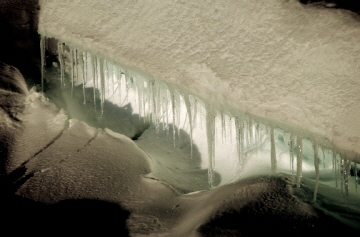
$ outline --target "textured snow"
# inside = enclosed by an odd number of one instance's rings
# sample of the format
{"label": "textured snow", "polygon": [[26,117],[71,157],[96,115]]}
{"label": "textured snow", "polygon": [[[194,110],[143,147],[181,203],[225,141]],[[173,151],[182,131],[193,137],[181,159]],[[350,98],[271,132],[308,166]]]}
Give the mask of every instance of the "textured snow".
{"label": "textured snow", "polygon": [[360,113],[360,85],[358,81],[360,56],[360,46],[358,42],[360,35],[357,17],[348,11],[333,9],[325,9],[302,5],[295,0],[255,1],[179,1],[148,1],[144,2],[124,1],[51,1],[41,1],[39,28],[40,33],[91,51],[112,59],[118,63],[145,72],[154,77],[167,82],[201,97],[207,101],[242,110],[258,116],[282,122],[295,128],[299,128],[323,136],[339,147],[360,152],[360,127],[358,120]]}
{"label": "textured snow", "polygon": [[8,65],[1,65],[0,69],[2,72],[0,76],[1,81],[0,86],[0,126],[1,132],[0,136],[1,156],[0,167],[1,173],[9,173],[17,168],[40,152],[62,133],[66,125],[67,116],[53,104],[49,102],[42,94],[36,93],[33,89],[28,92],[24,79],[18,70]]}

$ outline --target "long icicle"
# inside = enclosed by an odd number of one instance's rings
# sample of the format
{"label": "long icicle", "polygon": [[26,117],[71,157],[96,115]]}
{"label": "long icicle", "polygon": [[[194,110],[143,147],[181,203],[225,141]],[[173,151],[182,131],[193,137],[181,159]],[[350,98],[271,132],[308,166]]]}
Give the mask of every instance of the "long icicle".
{"label": "long icicle", "polygon": [[65,70],[64,60],[63,49],[63,43],[59,41],[58,44],[58,58],[60,70],[60,87],[63,88],[65,87],[64,70]]}
{"label": "long icicle", "polygon": [[314,158],[315,174],[316,174],[315,181],[315,185],[313,201],[316,202],[318,189],[319,183],[319,170],[318,153],[318,147],[316,142],[313,142]]}
{"label": "long icicle", "polygon": [[238,170],[240,174],[238,175],[241,176],[242,167],[241,156],[241,151],[242,153],[241,146],[241,135],[240,137],[241,131],[240,124],[238,116],[235,116],[235,122],[236,140],[237,151],[238,165]]}
{"label": "long icicle", "polygon": [[193,158],[193,134],[192,121],[191,104],[189,98],[189,96],[184,96],[185,103],[187,111],[188,118],[189,122],[189,126],[190,140],[191,158]]}
{"label": "long icicle", "polygon": [[271,169],[274,174],[276,171],[277,166],[276,155],[275,141],[274,134],[274,129],[271,125],[270,131],[271,141]]}
{"label": "long icicle", "polygon": [[358,179],[358,171],[357,164],[358,163],[354,162],[354,168],[355,182],[355,186],[356,192],[357,194]]}
{"label": "long icicle", "polygon": [[104,115],[104,110],[105,94],[105,78],[104,63],[104,59],[100,59],[100,83],[101,99],[101,117],[105,116]]}
{"label": "long icicle", "polygon": [[208,155],[209,164],[208,173],[208,178],[209,188],[213,187],[214,176],[215,164],[215,118],[213,110],[211,106],[209,106],[206,115],[206,131],[207,135]]}
{"label": "long icicle", "polygon": [[87,78],[86,80],[87,68],[87,59],[86,52],[84,52],[82,53],[82,57],[83,73],[83,97],[84,99],[83,104],[86,104],[86,89],[85,91],[86,87],[85,86],[86,82]]}
{"label": "long icicle", "polygon": [[176,106],[175,95],[173,91],[171,98],[172,103],[172,107],[173,123],[172,127],[173,131],[173,143],[175,149],[176,143],[176,126],[175,128],[176,120]]}
{"label": "long icicle", "polygon": [[95,112],[97,108],[96,99],[97,81],[97,60],[96,56],[92,56],[92,65],[93,87],[93,93],[94,107]]}
{"label": "long icicle", "polygon": [[325,151],[323,146],[321,146],[321,148],[323,156],[323,169],[327,168],[326,167],[326,162]]}
{"label": "long icicle", "polygon": [[223,111],[220,112],[221,122],[221,127],[220,125],[221,129],[222,143],[223,144],[225,144],[226,130],[225,120],[225,116]]}
{"label": "long icicle", "polygon": [[71,96],[73,96],[74,84],[75,71],[74,64],[74,51],[71,47],[70,51],[71,65]]}
{"label": "long icicle", "polygon": [[73,49],[74,59],[74,70],[75,68],[74,75],[74,84],[77,83],[78,83],[79,76],[78,63],[78,51],[75,47],[75,49]]}
{"label": "long icicle", "polygon": [[335,185],[336,189],[338,187],[338,183],[337,170],[337,159],[335,150],[332,150],[333,158],[333,174],[335,181]]}
{"label": "long icicle", "polygon": [[180,126],[181,126],[180,121],[181,123],[181,116],[180,118],[181,112],[181,96],[179,92],[177,91],[173,92],[176,93],[177,97],[176,95],[176,101],[175,99],[176,105],[176,123],[178,139],[178,140],[180,144],[181,139]]}
{"label": "long icicle", "polygon": [[300,187],[302,175],[302,138],[299,136],[297,136],[297,174],[296,179],[297,183],[297,187]]}
{"label": "long icicle", "polygon": [[294,144],[294,135],[291,133],[290,135],[289,148],[290,164],[290,166],[291,174],[295,173],[294,172],[294,156],[293,152]]}
{"label": "long icicle", "polygon": [[349,181],[350,165],[350,160],[347,159],[346,155],[344,155],[344,159],[343,160],[344,164],[343,168],[344,180],[344,186],[346,198],[348,201],[349,197]]}

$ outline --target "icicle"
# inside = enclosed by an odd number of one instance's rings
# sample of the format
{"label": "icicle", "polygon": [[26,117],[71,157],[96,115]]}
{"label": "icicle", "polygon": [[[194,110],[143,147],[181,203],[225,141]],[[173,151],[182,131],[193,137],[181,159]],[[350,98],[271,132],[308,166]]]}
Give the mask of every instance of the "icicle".
{"label": "icicle", "polygon": [[356,192],[357,194],[358,179],[358,173],[357,164],[358,163],[354,162],[354,168],[355,182],[355,186]]}
{"label": "icicle", "polygon": [[96,107],[96,97],[97,83],[97,79],[96,81],[97,75],[97,60],[96,56],[92,56],[92,65],[93,81],[93,91],[94,107],[95,112],[97,108]]}
{"label": "icicle", "polygon": [[106,60],[104,60],[104,67],[105,73],[104,71],[105,79],[104,81],[107,82],[105,86],[105,93],[108,97],[109,100],[110,98],[110,71],[109,66],[110,68],[110,63]]}
{"label": "icicle", "polygon": [[151,118],[152,122],[155,126],[155,128],[157,123],[156,114],[157,114],[156,107],[156,88],[155,83],[156,83],[155,81],[151,81],[150,84],[151,101],[151,116],[152,114]]}
{"label": "icicle", "polygon": [[177,91],[175,91],[177,95],[176,104],[176,121],[177,133],[179,142],[180,144],[181,138],[180,128],[181,126],[181,116],[180,118],[181,112],[181,96],[179,92]]}
{"label": "icicle", "polygon": [[240,147],[241,155],[240,153],[241,159],[241,168],[242,166],[242,165],[247,158],[247,154],[245,150],[246,145],[245,142],[245,123],[243,120],[239,125],[240,142]]}
{"label": "icicle", "polygon": [[176,136],[176,130],[175,126],[176,120],[176,111],[175,113],[176,106],[175,95],[173,91],[171,98],[172,103],[172,107],[173,123],[172,127],[173,131],[173,139],[174,149],[176,145],[176,140],[175,142]]}
{"label": "icicle", "polygon": [[84,51],[82,54],[81,60],[82,58],[81,62],[83,66],[83,74],[82,78],[83,90],[83,104],[86,104],[86,86],[85,88],[86,80],[87,64],[86,54]]}
{"label": "icicle", "polygon": [[197,101],[198,100],[194,99],[194,107],[193,105],[194,110],[193,115],[194,113],[194,121],[193,123],[196,127],[197,125],[198,120],[197,122],[198,118],[197,120],[198,117],[198,106]]}
{"label": "icicle", "polygon": [[343,157],[342,162],[343,164],[344,186],[346,198],[348,201],[349,195],[349,180],[350,166],[350,162],[346,157],[346,155],[344,155],[344,159]]}
{"label": "icicle", "polygon": [[302,174],[302,138],[299,136],[297,136],[297,178],[296,176],[297,183],[297,187],[300,187]]}
{"label": "icicle", "polygon": [[215,118],[213,110],[210,106],[207,111],[206,118],[206,130],[207,134],[208,154],[209,165],[208,172],[208,179],[210,189],[213,185],[213,182],[215,166]]}
{"label": "icicle", "polygon": [[152,102],[152,83],[150,79],[148,82],[147,80],[147,86],[146,84],[147,90],[146,92],[147,94],[146,98],[147,102],[147,106],[148,112],[147,110],[148,123],[151,123],[152,121],[152,107],[153,109]]}
{"label": "icicle", "polygon": [[71,65],[71,96],[73,96],[74,84],[75,71],[74,64],[74,51],[71,47],[70,51]]}
{"label": "icicle", "polygon": [[118,88],[115,86],[117,82],[117,66],[114,64],[112,64],[112,71],[111,69],[112,74],[111,79],[112,77],[112,93],[114,96]]}
{"label": "icicle", "polygon": [[63,48],[63,44],[60,42],[58,42],[58,58],[60,70],[60,75],[61,73],[60,80],[60,87],[63,88],[64,88],[65,84],[64,73],[65,68],[64,61]]}
{"label": "icicle", "polygon": [[119,106],[121,106],[122,100],[122,72],[120,68],[118,68],[118,79],[117,84],[118,82],[119,100]]}
{"label": "icicle", "polygon": [[249,144],[253,144],[251,145],[255,144],[253,142],[253,130],[252,119],[249,118],[248,123],[248,130],[249,140]]}
{"label": "icicle", "polygon": [[105,61],[104,59],[100,59],[100,83],[101,99],[101,116],[102,118],[104,114],[104,110],[105,94],[105,79],[104,62]]}
{"label": "icicle", "polygon": [[338,173],[340,169],[339,170],[339,165],[337,159],[338,161],[337,156],[337,155],[335,151],[336,150],[331,151],[333,152],[333,169],[335,181],[335,187],[338,188]]}
{"label": "icicle", "polygon": [[130,84],[129,86],[130,83],[130,79],[129,72],[128,70],[125,70],[125,76],[126,86],[126,90],[129,91]]}
{"label": "icicle", "polygon": [[326,167],[326,161],[324,148],[322,145],[321,148],[323,156],[323,169],[327,168]]}
{"label": "icicle", "polygon": [[241,149],[241,131],[240,124],[238,116],[236,116],[235,119],[236,138],[237,153],[238,161],[238,165],[239,167],[238,169],[241,173],[242,168],[241,155],[242,150]]}
{"label": "icicle", "polygon": [[274,133],[274,129],[271,125],[270,129],[271,145],[271,169],[274,174],[276,171],[277,166],[276,153],[275,142]]}
{"label": "icicle", "polygon": [[40,42],[41,64],[41,89],[43,93],[44,91],[44,78],[46,62],[46,54],[45,56],[46,50],[46,38],[45,36],[41,36]]}
{"label": "icicle", "polygon": [[343,196],[344,184],[344,160],[341,154],[340,155],[340,168],[339,172],[340,184],[341,193]]}
{"label": "icicle", "polygon": [[189,122],[189,129],[190,141],[191,157],[192,159],[193,157],[193,136],[192,132],[193,134],[192,121],[192,115],[191,110],[192,110],[189,96],[184,96],[185,104],[187,111],[188,118]]}
{"label": "icicle", "polygon": [[78,65],[78,51],[77,49],[73,49],[74,67],[75,71],[74,72],[74,85],[76,81],[77,83],[78,81],[79,76]]}
{"label": "icicle", "polygon": [[318,153],[318,147],[316,142],[313,142],[314,156],[314,162],[316,178],[315,179],[315,185],[313,201],[316,202],[318,189],[319,183],[319,170]]}
{"label": "icicle", "polygon": [[138,110],[139,122],[141,121],[142,113],[143,110],[142,105],[143,105],[142,102],[142,91],[145,89],[140,85],[142,84],[137,82],[138,80],[138,78],[136,78],[136,82],[138,83],[134,84],[136,85],[137,98],[138,102]]}
{"label": "icicle", "polygon": [[229,130],[230,144],[234,143],[233,142],[233,137],[232,139],[233,131],[232,133],[233,127],[232,119],[233,118],[229,117],[229,127],[228,125]]}
{"label": "icicle", "polygon": [[162,130],[163,132],[165,129],[165,121],[164,116],[165,112],[164,105],[164,99],[163,94],[164,90],[161,88],[160,87],[158,98],[158,103],[159,113],[158,111],[159,117],[159,125],[161,122],[162,126],[163,129]]}
{"label": "icicle", "polygon": [[255,143],[258,144],[260,143],[260,131],[259,126],[260,126],[258,122],[256,122],[255,133]]}
{"label": "icicle", "polygon": [[293,152],[294,144],[294,135],[291,133],[290,135],[289,148],[290,164],[290,166],[291,174],[295,173],[294,172],[294,156]]}
{"label": "icicle", "polygon": [[226,127],[225,120],[224,116],[225,116],[223,112],[220,112],[221,120],[221,127],[222,131],[221,129],[222,139],[222,144],[225,144],[224,138],[226,141]]}
{"label": "icicle", "polygon": [[[160,105],[159,107],[160,101],[158,100],[160,100],[159,96],[160,86],[158,82],[154,81],[152,83],[152,94],[153,110],[152,114],[153,118],[153,122],[155,126],[156,132],[157,133],[159,132],[160,120]],[[128,83],[127,86],[128,88]]]}

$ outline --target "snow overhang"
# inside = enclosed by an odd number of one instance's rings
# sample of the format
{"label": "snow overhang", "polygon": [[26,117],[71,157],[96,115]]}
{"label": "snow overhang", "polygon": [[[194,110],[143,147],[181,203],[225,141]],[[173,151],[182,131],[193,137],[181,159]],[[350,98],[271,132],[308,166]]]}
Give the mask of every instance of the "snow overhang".
{"label": "snow overhang", "polygon": [[212,1],[205,3],[201,1],[143,1],[139,2],[110,0],[106,1],[69,1],[42,0],[39,23],[39,33],[71,44],[75,46],[109,58],[120,64],[145,72],[153,77],[166,82],[200,97],[207,102],[238,109],[263,118],[281,122],[291,127],[308,131],[326,138],[335,145],[343,149],[360,153],[360,83],[359,79],[360,47],[358,40],[360,36],[359,22],[350,11],[317,8],[302,5],[295,0],[287,1],[236,1],[232,2]]}

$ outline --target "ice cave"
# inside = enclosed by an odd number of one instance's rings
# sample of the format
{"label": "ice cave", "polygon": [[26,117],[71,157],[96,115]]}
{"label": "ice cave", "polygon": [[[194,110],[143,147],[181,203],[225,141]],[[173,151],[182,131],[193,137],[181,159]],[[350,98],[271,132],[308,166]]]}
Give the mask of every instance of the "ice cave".
{"label": "ice cave", "polygon": [[50,235],[71,233],[75,235],[200,237],[205,236],[256,236],[272,234],[279,236],[310,236],[339,233],[347,235],[360,233],[360,114],[360,25],[360,6],[353,0],[315,1],[284,0],[192,1],[141,1],[7,0],[0,2],[1,51],[0,56],[0,207],[4,220],[0,222],[3,233]]}

